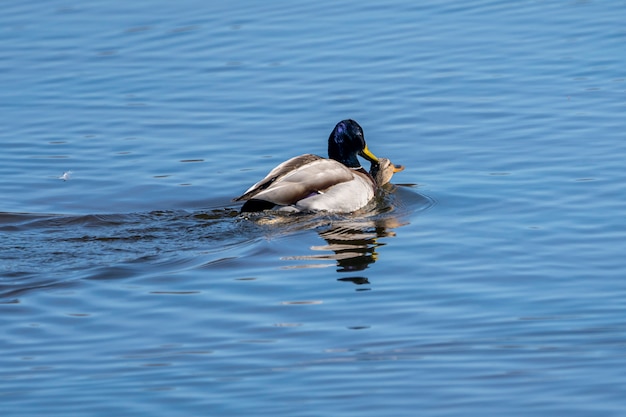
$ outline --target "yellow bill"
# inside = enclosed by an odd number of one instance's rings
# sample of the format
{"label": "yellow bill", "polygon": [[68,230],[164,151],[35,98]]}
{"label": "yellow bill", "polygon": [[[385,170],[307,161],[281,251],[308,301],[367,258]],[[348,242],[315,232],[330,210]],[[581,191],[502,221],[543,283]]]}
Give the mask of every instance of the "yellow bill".
{"label": "yellow bill", "polygon": [[378,161],[378,159],[368,148],[366,144],[364,148],[359,154],[371,162],[377,163]]}

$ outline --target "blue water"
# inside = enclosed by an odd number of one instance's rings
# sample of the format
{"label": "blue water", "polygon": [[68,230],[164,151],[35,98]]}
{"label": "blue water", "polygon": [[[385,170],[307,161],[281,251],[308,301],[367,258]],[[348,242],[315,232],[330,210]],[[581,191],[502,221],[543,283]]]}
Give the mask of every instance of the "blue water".
{"label": "blue water", "polygon": [[[0,20],[0,370],[0,404],[3,416],[94,416],[127,415],[442,416],[623,416],[626,412],[626,258],[625,188],[626,122],[626,1],[479,1],[303,2],[97,1],[75,3],[53,0],[45,2],[4,2]],[[406,167],[364,212],[339,216],[241,216],[232,200],[283,160],[302,153],[326,154],[326,140],[335,123],[348,117],[360,121],[371,151]]]}

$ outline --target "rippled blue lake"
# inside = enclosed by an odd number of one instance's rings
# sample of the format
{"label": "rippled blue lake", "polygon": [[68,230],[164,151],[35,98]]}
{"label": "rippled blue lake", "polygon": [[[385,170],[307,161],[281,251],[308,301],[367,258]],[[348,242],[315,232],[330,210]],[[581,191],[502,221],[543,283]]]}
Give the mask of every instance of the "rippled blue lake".
{"label": "rippled blue lake", "polygon": [[[626,414],[626,170],[626,1],[521,1],[253,2],[150,1],[27,2],[7,1],[0,16],[0,406],[6,416],[109,416],[113,415],[214,416],[622,416]],[[301,153],[326,154],[326,140],[335,123],[350,117],[361,123],[371,151],[406,166],[366,209],[350,215],[242,216],[233,200],[280,162]]]}

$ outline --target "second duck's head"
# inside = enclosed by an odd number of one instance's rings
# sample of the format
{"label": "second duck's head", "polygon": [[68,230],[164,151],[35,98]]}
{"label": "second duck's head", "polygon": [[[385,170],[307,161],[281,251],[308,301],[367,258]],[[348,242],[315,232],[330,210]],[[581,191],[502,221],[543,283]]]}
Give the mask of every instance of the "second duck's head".
{"label": "second duck's head", "polygon": [[379,158],[378,163],[371,163],[370,174],[374,179],[378,186],[382,186],[388,183],[391,179],[394,174],[400,172],[404,170],[404,165],[396,165],[392,164],[390,160],[386,158]]}
{"label": "second duck's head", "polygon": [[378,163],[378,159],[374,154],[369,151],[366,144],[361,126],[354,120],[348,119],[338,123],[330,134],[328,142],[328,152],[329,158],[336,160],[351,168],[359,168],[361,165],[357,157],[359,155],[374,163]]}

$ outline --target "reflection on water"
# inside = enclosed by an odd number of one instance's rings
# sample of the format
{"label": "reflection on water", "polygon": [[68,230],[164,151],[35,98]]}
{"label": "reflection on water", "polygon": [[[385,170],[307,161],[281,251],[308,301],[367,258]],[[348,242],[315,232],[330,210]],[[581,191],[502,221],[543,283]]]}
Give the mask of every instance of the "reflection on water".
{"label": "reflection on water", "polygon": [[[425,210],[433,204],[432,200],[420,195],[416,201],[407,202],[403,199],[407,194],[397,192],[400,188],[391,184],[386,184],[380,191],[376,199],[362,211],[353,215],[328,219],[328,223],[316,227],[318,235],[325,240],[327,244],[311,246],[309,249],[316,252],[324,252],[303,255],[283,257],[282,260],[334,261],[338,272],[347,273],[365,270],[369,265],[377,261],[379,256],[377,249],[386,244],[379,239],[396,236],[396,228],[409,224],[408,215],[414,211]],[[343,277],[341,281],[350,281],[356,284],[365,284],[370,282],[364,277]],[[330,265],[315,263],[310,263],[296,266],[295,268],[318,268]]]}
{"label": "reflection on water", "polygon": [[344,272],[361,271],[367,268],[369,264],[374,263],[378,258],[377,248],[385,244],[378,241],[378,238],[395,236],[393,229],[404,225],[394,218],[388,219],[377,219],[369,221],[357,222],[352,221],[340,222],[333,224],[327,229],[320,230],[318,234],[328,243],[325,245],[313,246],[309,249],[314,251],[327,252],[323,254],[316,254],[285,258],[283,259],[317,260],[335,260],[337,264],[337,272]]}

